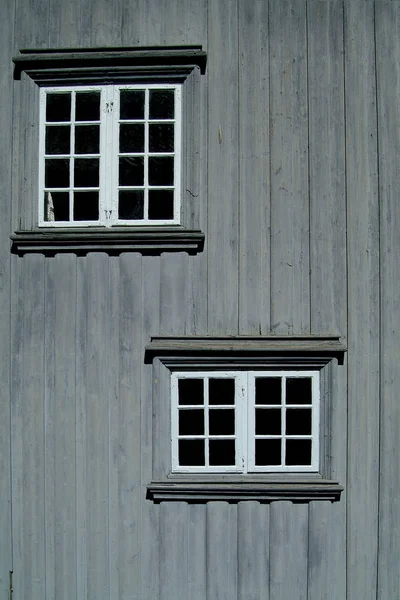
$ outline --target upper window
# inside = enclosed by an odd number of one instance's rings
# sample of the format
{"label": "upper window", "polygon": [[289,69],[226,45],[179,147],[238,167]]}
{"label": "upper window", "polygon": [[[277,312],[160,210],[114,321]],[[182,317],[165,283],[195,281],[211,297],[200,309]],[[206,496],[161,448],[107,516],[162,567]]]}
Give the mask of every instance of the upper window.
{"label": "upper window", "polygon": [[246,473],[269,472],[318,472],[319,465],[319,371],[270,371],[203,372],[176,372],[171,374],[172,400],[172,472],[223,472]]}
{"label": "upper window", "polygon": [[146,85],[121,85],[66,87],[45,87],[41,89],[40,108],[39,226],[91,226],[179,224],[180,220],[181,91],[179,85],[158,84]]}

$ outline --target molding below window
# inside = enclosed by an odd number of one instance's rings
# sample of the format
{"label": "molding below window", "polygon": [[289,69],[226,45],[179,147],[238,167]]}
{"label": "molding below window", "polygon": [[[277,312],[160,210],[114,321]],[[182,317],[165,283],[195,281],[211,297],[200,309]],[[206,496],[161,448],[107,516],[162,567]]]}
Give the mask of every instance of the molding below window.
{"label": "molding below window", "polygon": [[11,236],[13,252],[20,255],[31,253],[42,253],[48,255],[52,255],[63,252],[77,253],[81,255],[90,252],[106,252],[110,254],[119,254],[123,252],[139,252],[143,254],[159,254],[163,252],[172,252],[185,251],[190,254],[195,254],[201,251],[204,245],[204,234],[199,230],[192,230],[181,227],[161,227],[138,227],[120,230],[108,230],[104,228],[66,229],[52,229],[29,231],[17,231]]}
{"label": "molding below window", "polygon": [[295,502],[307,502],[317,500],[322,500],[334,502],[339,501],[343,487],[335,480],[312,479],[308,481],[298,481],[264,482],[247,480],[246,482],[237,483],[233,482],[217,482],[204,481],[188,482],[184,481],[164,482],[153,482],[147,486],[147,497],[155,502],[168,501],[206,502],[211,501],[227,501],[233,503],[250,500],[255,500],[261,502],[269,502],[283,500],[287,500]]}

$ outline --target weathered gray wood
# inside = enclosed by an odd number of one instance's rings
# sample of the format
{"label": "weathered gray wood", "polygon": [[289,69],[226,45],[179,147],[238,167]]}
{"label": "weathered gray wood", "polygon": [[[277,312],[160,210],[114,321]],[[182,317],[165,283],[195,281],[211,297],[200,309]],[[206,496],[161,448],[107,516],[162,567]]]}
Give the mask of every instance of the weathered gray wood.
{"label": "weathered gray wood", "polygon": [[379,225],[376,105],[374,26],[374,7],[372,2],[351,2],[345,6],[346,86],[347,227],[349,234],[347,238],[349,278],[348,285],[348,300],[349,304],[348,329],[349,366],[348,383],[348,514],[347,546],[348,558],[348,597],[376,598],[378,530],[379,425],[379,323]]}
{"label": "weathered gray wood", "polygon": [[400,264],[399,260],[400,246],[400,217],[398,195],[400,184],[400,175],[398,159],[400,151],[400,138],[399,134],[400,112],[399,100],[400,88],[400,43],[398,34],[400,25],[400,4],[396,2],[380,4],[376,9],[376,51],[377,57],[379,156],[380,231],[380,268],[381,350],[380,411],[380,456],[378,593],[379,600],[398,596],[400,592],[400,538],[397,524],[400,519],[400,476],[398,466],[400,462],[399,432],[400,428],[400,411],[398,399],[400,384],[399,360],[400,338],[399,316],[400,312]]}
{"label": "weathered gray wood", "polygon": [[15,48],[43,48],[47,47],[49,36],[49,4],[48,0],[27,0],[23,2],[15,2],[16,12],[16,22],[18,25],[15,30]]}
{"label": "weathered gray wood", "polygon": [[218,600],[231,600],[237,598],[237,581],[238,577],[237,566],[238,562],[237,515],[237,506],[222,502],[213,502],[207,505],[207,598]]}
{"label": "weathered gray wood", "polygon": [[207,597],[206,593],[207,583],[207,564],[206,541],[207,532],[206,523],[206,505],[202,504],[189,504],[188,509],[188,600],[203,600]]}
{"label": "weathered gray wood", "polygon": [[161,503],[160,512],[160,600],[169,600],[174,597],[188,598],[188,593],[188,504],[183,502],[181,503],[167,503]]}
{"label": "weathered gray wood", "polygon": [[265,600],[269,599],[269,520],[270,506],[254,502],[243,502],[238,505],[238,600],[247,600],[252,599]]}
{"label": "weathered gray wood", "polygon": [[237,3],[229,0],[216,0],[208,5],[208,50],[209,54],[208,75],[208,106],[213,107],[208,114],[208,154],[213,159],[209,161],[208,172],[208,328],[210,333],[233,333],[238,331],[238,156],[238,101],[237,68],[238,37],[237,26]]}
{"label": "weathered gray wood", "polygon": [[271,505],[270,514],[270,598],[277,600],[285,600],[292,598],[302,600],[307,598],[307,561],[308,539],[308,506],[303,504],[293,504],[286,502],[276,502]]}
{"label": "weathered gray wood", "polygon": [[269,19],[270,74],[271,156],[271,170],[270,174],[271,194],[271,331],[290,335],[309,332],[310,324],[309,257],[308,138],[306,4],[295,0],[271,0]]}
{"label": "weathered gray wood", "polygon": [[261,0],[250,2],[240,0],[238,18],[239,40],[238,56],[239,64],[238,82],[239,88],[239,168],[240,177],[239,268],[239,333],[256,334],[264,334],[269,333],[270,307],[270,210],[269,169],[270,165],[269,148],[269,59],[268,32],[268,2]]}

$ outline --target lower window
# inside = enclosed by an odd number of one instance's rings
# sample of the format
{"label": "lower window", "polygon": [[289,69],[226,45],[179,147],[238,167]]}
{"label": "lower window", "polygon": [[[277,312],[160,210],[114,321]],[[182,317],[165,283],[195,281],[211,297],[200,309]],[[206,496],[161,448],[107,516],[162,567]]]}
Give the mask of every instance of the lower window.
{"label": "lower window", "polygon": [[269,370],[268,371],[176,372],[171,373],[171,401],[172,472],[237,473],[280,472],[319,472],[319,415],[320,393],[319,371]]}

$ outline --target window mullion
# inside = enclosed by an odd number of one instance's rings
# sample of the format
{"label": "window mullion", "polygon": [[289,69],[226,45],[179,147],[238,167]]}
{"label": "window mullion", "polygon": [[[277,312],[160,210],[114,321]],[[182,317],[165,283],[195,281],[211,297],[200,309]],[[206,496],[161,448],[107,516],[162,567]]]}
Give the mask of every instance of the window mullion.
{"label": "window mullion", "polygon": [[144,120],[145,118],[144,127],[144,135],[145,133],[144,142],[144,218],[147,219],[149,218],[149,192],[148,187],[149,177],[148,173],[149,163],[149,156],[148,158],[149,150],[149,111],[150,93],[148,87],[145,91],[145,107]]}
{"label": "window mullion", "polygon": [[205,441],[204,439],[205,447],[204,445],[205,457],[205,466],[209,468],[209,378],[204,376],[204,382],[203,386],[204,394],[204,418],[205,420],[204,425]]}
{"label": "window mullion", "polygon": [[69,174],[70,178],[69,182],[70,186],[69,193],[69,220],[71,223],[74,219],[74,198],[75,194],[74,189],[74,169],[75,141],[76,112],[76,91],[71,91],[71,113],[70,118],[71,122],[70,129],[70,157],[69,161],[70,165],[70,172]]}

